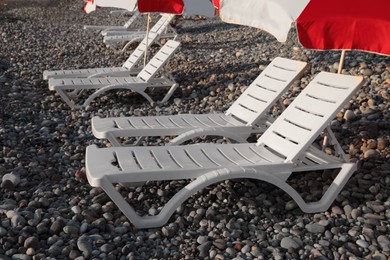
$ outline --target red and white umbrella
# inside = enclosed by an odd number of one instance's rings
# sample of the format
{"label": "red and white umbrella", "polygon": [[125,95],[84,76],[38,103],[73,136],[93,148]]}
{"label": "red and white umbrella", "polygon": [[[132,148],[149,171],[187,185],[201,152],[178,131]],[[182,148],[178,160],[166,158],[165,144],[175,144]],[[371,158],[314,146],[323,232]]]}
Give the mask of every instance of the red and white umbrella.
{"label": "red and white umbrella", "polygon": [[149,12],[166,13],[191,16],[192,15],[200,15],[204,16],[211,17],[215,15],[215,8],[213,4],[210,0],[138,0],[138,8],[140,12],[149,13]]}
{"label": "red and white umbrella", "polygon": [[259,0],[247,0],[238,2],[235,0],[222,0],[220,3],[220,17],[225,22],[245,25],[254,27],[265,30],[275,36],[278,41],[282,42],[286,41],[292,22],[296,22],[297,26],[299,40],[302,45],[307,48],[319,50],[343,50],[340,61],[339,72],[340,73],[343,65],[345,50],[360,50],[377,53],[390,56],[390,0],[373,0],[368,2],[364,0]]}
{"label": "red and white umbrella", "polygon": [[372,0],[368,2],[361,0],[311,0],[300,15],[296,21],[299,41],[304,47],[319,50],[343,50],[340,61],[339,68],[339,74],[343,66],[345,50],[359,50],[377,53],[384,55],[390,55],[390,0]]}
{"label": "red and white umbrella", "polygon": [[211,17],[215,15],[215,8],[218,8],[219,0],[212,0],[215,2],[215,6],[210,0],[137,0],[84,0],[86,3],[84,10],[87,14],[93,11],[98,7],[113,7],[120,8],[132,11],[138,6],[138,10],[142,13],[166,13],[182,15],[182,14],[190,16],[193,15],[200,15],[204,16]]}

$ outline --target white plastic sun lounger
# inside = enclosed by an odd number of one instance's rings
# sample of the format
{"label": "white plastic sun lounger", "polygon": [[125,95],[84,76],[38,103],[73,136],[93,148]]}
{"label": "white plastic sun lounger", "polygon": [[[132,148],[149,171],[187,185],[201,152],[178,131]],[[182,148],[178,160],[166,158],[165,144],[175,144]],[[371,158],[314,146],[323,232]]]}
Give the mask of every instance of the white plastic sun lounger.
{"label": "white plastic sun lounger", "polygon": [[[104,148],[98,148],[94,145],[88,146],[86,152],[86,174],[91,187],[101,187],[130,221],[138,228],[146,228],[157,227],[165,224],[178,206],[191,196],[203,188],[228,179],[243,178],[257,179],[271,183],[283,190],[293,198],[302,211],[309,213],[327,210],[357,167],[356,164],[347,162],[343,156],[329,155],[315,148],[312,144],[363,83],[363,78],[353,76],[320,72],[301,93],[260,137],[256,143],[226,144],[200,144],[181,146],[116,147]],[[122,196],[115,187],[116,183],[132,183],[149,181],[178,180],[192,180],[189,184],[176,193],[161,210],[159,214],[154,216],[139,216],[134,209]],[[297,191],[286,182],[293,172],[315,171],[325,169],[341,169],[337,176],[319,201],[306,203]]]}
{"label": "white plastic sun lounger", "polygon": [[[135,42],[139,41],[145,37],[146,37],[147,31],[138,31],[134,32],[130,31],[126,32],[119,32],[112,31],[104,34],[107,35],[103,38],[103,42],[108,46],[115,50],[119,50],[118,45],[122,45],[125,44],[123,48],[119,51],[124,51],[129,46]],[[150,30],[149,33],[156,33],[160,39],[166,39],[170,38],[175,39],[178,33],[169,25],[175,16],[176,15],[170,14],[162,14],[160,19],[156,23]]]}
{"label": "white plastic sun lounger", "polygon": [[120,26],[116,26],[110,25],[112,26],[108,26],[100,25],[102,26],[96,25],[98,26],[92,25],[84,25],[84,30],[88,32],[102,32],[100,33],[111,31],[125,31],[129,30],[130,26],[142,15],[136,10],[137,11],[132,12],[132,16],[129,19],[124,25]]}
{"label": "white plastic sun lounger", "polygon": [[[66,103],[72,108],[78,108],[87,106],[95,98],[109,90],[118,89],[125,89],[132,90],[140,94],[144,97],[151,103],[155,102],[145,91],[150,88],[171,87],[163,98],[161,102],[166,102],[177,87],[177,83],[167,75],[167,77],[155,78],[156,73],[162,68],[173,54],[179,48],[180,42],[169,40],[158,52],[141,71],[136,77],[114,77],[92,78],[80,78],[58,79],[49,79],[49,89],[57,92]],[[85,101],[82,105],[76,103],[84,90],[90,90],[94,91]]]}
{"label": "white plastic sun lounger", "polygon": [[142,141],[144,136],[178,136],[169,142],[171,145],[176,144],[180,144],[192,138],[207,135],[216,135],[226,137],[237,142],[245,142],[250,134],[264,131],[269,120],[266,116],[270,109],[281,97],[287,90],[294,81],[300,77],[307,67],[307,63],[284,58],[276,57],[241,95],[224,114],[220,113],[210,114],[187,114],[147,117],[122,117],[106,118],[94,117],[92,120],[92,130],[96,138],[106,138],[115,146],[122,145],[118,138],[123,137],[139,137],[132,145],[137,145]]}
{"label": "white plastic sun lounger", "polygon": [[[170,22],[172,21],[175,16],[176,15],[162,13],[160,19],[154,24],[150,30],[151,32],[155,32],[156,33],[159,31],[161,27],[166,30],[166,31],[171,30],[172,34],[177,32],[170,26]],[[101,35],[106,36],[110,36],[125,35],[129,36],[130,35],[142,33],[146,33],[146,30],[111,30],[109,31],[102,31]],[[147,27],[143,28],[146,29],[146,28]]]}
{"label": "white plastic sun lounger", "polygon": [[154,43],[157,41],[158,37],[157,33],[149,33],[145,39],[141,41],[141,42],[121,67],[95,68],[80,69],[70,70],[61,70],[49,71],[47,70],[43,72],[43,79],[47,80],[50,79],[78,78],[109,77],[117,77],[134,76],[138,74],[142,69],[136,66],[139,62],[144,56],[144,52]]}

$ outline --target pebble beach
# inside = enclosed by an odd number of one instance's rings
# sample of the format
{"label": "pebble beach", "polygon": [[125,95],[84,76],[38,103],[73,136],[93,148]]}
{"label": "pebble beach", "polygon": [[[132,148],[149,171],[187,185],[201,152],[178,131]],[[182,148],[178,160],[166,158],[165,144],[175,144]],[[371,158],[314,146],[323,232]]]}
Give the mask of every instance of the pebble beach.
{"label": "pebble beach", "polygon": [[[55,92],[49,90],[42,76],[43,70],[53,70],[121,66],[137,44],[120,53],[106,47],[100,35],[84,32],[83,25],[96,25],[123,24],[129,16],[110,14],[110,8],[101,8],[86,16],[82,10],[83,2],[79,0],[21,0],[0,2],[0,259],[34,260],[41,259],[192,259],[358,259],[389,260],[390,254],[390,57],[371,53],[354,51],[347,52],[343,73],[363,76],[366,82],[363,86],[332,122],[331,126],[348,158],[358,164],[358,168],[327,212],[305,214],[285,192],[265,182],[243,179],[229,180],[206,188],[183,203],[163,227],[148,229],[136,229],[101,189],[91,187],[85,177],[85,148],[92,143],[102,148],[110,145],[107,140],[99,140],[93,136],[90,123],[91,117],[166,115],[182,113],[205,113],[224,112],[230,105],[274,58],[279,56],[308,62],[310,68],[283,96],[283,104],[288,105],[319,71],[337,72],[341,51],[318,51],[305,49],[298,42],[295,29],[291,30],[288,41],[280,44],[272,35],[259,29],[223,23],[219,18],[183,17],[178,18],[176,29],[181,46],[167,65],[164,72],[172,74],[179,86],[167,103],[152,105],[139,95],[125,91],[114,91],[97,98],[85,109],[71,110]],[[186,181],[151,182],[139,187],[117,187],[125,193],[129,202],[143,214],[155,215],[170,198],[189,182]],[[308,201],[318,201],[338,172],[323,171],[294,174],[288,181]],[[146,138],[142,145],[163,145],[169,141],[169,137]],[[210,137],[195,142],[226,142],[222,139]],[[146,16],[136,26],[146,26]],[[150,51],[154,52],[159,49],[155,45]],[[257,141],[254,135],[249,141]]]}

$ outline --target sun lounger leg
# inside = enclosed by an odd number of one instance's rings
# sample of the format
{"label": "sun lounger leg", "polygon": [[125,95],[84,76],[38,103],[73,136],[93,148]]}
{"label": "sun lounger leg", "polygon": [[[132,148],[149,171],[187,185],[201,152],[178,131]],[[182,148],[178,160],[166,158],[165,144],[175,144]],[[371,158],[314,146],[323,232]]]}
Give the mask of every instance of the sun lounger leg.
{"label": "sun lounger leg", "polygon": [[330,142],[331,145],[333,145],[337,155],[341,157],[344,161],[348,161],[346,158],[346,156],[340,144],[337,140],[334,134],[329,125],[328,125],[326,129],[327,136],[326,134],[325,138],[326,136],[329,143]]}
{"label": "sun lounger leg", "polygon": [[111,145],[115,147],[126,146],[139,146],[141,143],[145,138],[145,136],[142,136],[138,137],[134,143],[127,145],[128,144],[124,145],[123,144],[116,136],[112,135],[112,133],[108,132],[106,137],[111,144]]}
{"label": "sun lounger leg", "polygon": [[174,84],[169,90],[167,94],[164,97],[159,103],[163,104],[167,102],[178,86],[178,84]]}
{"label": "sun lounger leg", "polygon": [[[177,208],[180,205],[191,196],[209,185],[223,181],[227,179],[238,178],[249,178],[271,180],[271,183],[281,183],[285,182],[281,179],[268,173],[258,173],[252,169],[244,169],[237,167],[238,168],[226,169],[221,169],[209,172],[199,177],[187,185],[172,197],[166,204],[158,215],[154,216],[148,216],[140,217],[126,200],[122,196],[109,181],[105,176],[101,181],[100,185],[102,188],[129,220],[138,228],[150,228],[162,226],[167,222]],[[261,177],[263,178],[256,178]]]}
{"label": "sun lounger leg", "polygon": [[136,86],[122,85],[111,85],[101,88],[89,96],[82,106],[85,107],[89,105],[95,98],[107,91],[117,89],[124,89],[131,90],[142,95],[146,99],[151,103],[155,103],[154,102],[150,97],[150,96],[145,93],[145,87]]}
{"label": "sun lounger leg", "polygon": [[74,95],[69,95],[66,91],[60,88],[56,88],[56,91],[65,102],[67,104],[68,104],[71,109],[77,108],[76,107],[76,105],[74,100],[70,97]]}
{"label": "sun lounger leg", "polygon": [[352,175],[356,168],[356,164],[350,163],[344,163],[341,167],[341,169],[337,176],[327,190],[323,196],[318,202],[306,203],[297,203],[301,210],[307,213],[311,213],[323,211],[327,210],[343,188],[346,183]]}
{"label": "sun lounger leg", "polygon": [[351,163],[346,163],[341,165],[341,170],[322,198],[317,202],[306,203],[295,189],[292,188],[286,181],[288,177],[291,173],[288,168],[281,168],[279,174],[271,174],[267,172],[247,168],[235,167],[228,169],[221,169],[212,171],[200,176],[187,185],[172,197],[166,204],[158,215],[140,217],[109,181],[106,177],[102,178],[100,185],[103,189],[130,221],[138,228],[150,228],[162,226],[166,223],[177,208],[180,205],[191,196],[195,194],[199,191],[208,186],[228,179],[247,178],[260,180],[272,184],[281,189],[291,196],[300,208],[307,213],[312,213],[327,210],[342,189],[349,178],[356,169],[356,165]]}

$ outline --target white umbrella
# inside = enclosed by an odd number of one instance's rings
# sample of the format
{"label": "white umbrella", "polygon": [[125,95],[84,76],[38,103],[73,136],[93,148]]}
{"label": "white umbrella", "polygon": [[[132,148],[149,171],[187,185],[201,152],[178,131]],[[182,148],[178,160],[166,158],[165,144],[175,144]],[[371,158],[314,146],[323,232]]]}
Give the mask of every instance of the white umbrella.
{"label": "white umbrella", "polygon": [[89,13],[96,10],[96,7],[112,7],[116,8],[125,9],[129,11],[134,11],[137,5],[137,0],[85,0],[83,1],[87,3],[85,4],[84,9],[85,13]]}
{"label": "white umbrella", "polygon": [[220,11],[219,13],[221,18],[224,22],[249,26],[258,28],[266,31],[275,36],[278,41],[283,42],[287,40],[288,33],[291,27],[291,23],[295,21],[307,4],[308,4],[309,0],[245,0],[241,1],[235,0],[220,0]]}
{"label": "white umbrella", "polygon": [[209,0],[201,0],[203,1],[195,0],[183,0],[184,4],[184,12],[183,14],[188,16],[195,15],[200,15],[209,17],[213,17],[215,15],[214,6]]}

